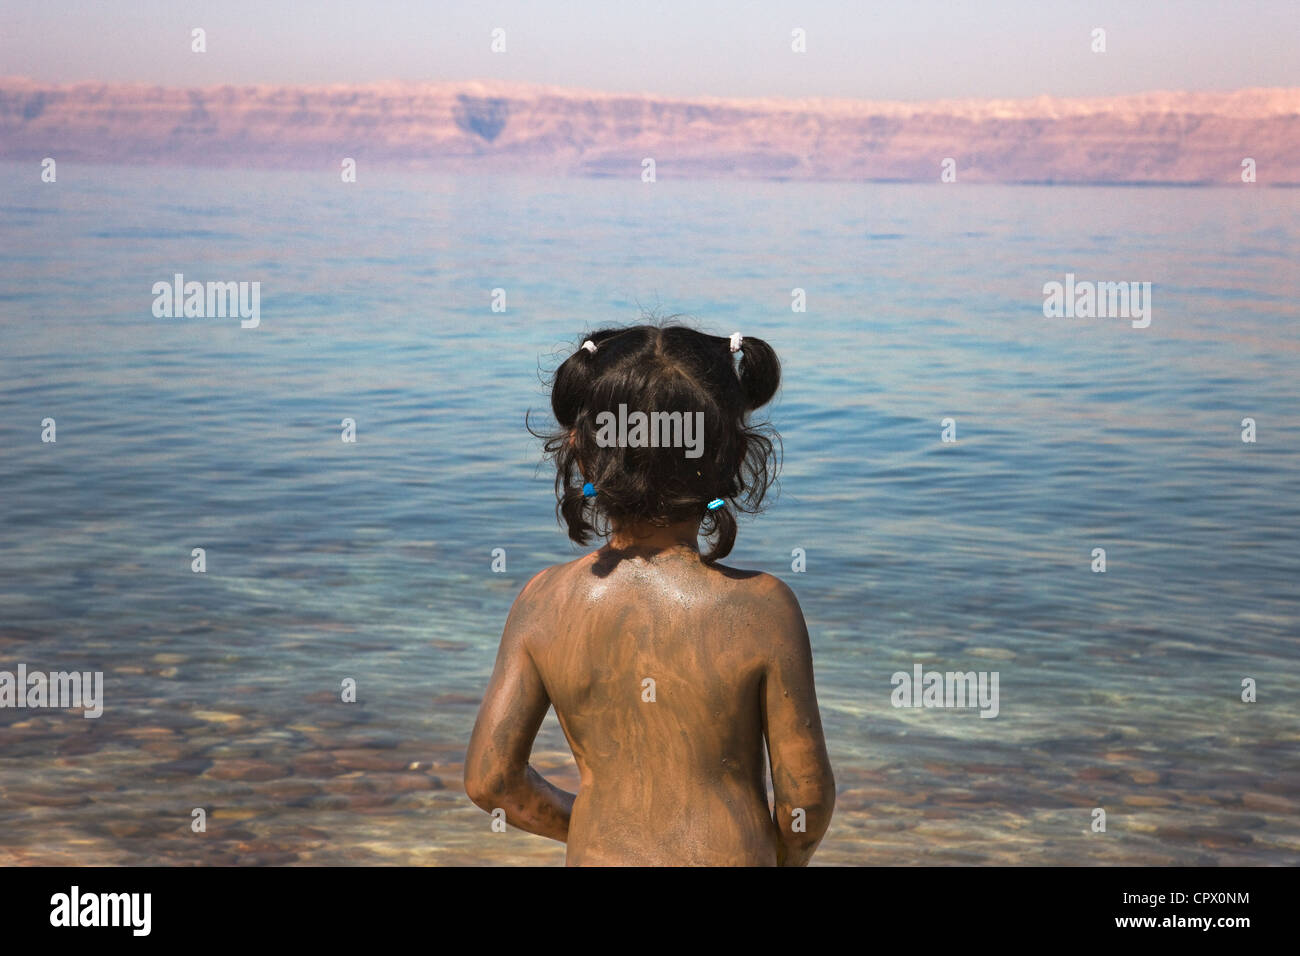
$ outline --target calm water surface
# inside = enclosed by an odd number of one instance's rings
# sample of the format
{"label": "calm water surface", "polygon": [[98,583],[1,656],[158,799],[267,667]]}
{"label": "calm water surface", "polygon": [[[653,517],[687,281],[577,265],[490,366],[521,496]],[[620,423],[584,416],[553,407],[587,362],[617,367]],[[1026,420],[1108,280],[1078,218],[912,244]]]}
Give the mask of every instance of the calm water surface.
{"label": "calm water surface", "polygon": [[[539,378],[596,326],[634,320],[642,307],[769,339],[785,361],[785,387],[770,412],[786,448],[782,484],[768,514],[743,525],[731,563],[778,573],[797,591],[812,633],[821,704],[840,795],[818,863],[1300,863],[1300,679],[1297,656],[1300,191],[565,181],[368,174],[351,186],[330,175],[60,166],[57,185],[42,185],[30,167],[4,167],[0,242],[0,669],[104,671],[106,707],[98,721],[65,711],[0,710],[0,863],[560,863],[563,846],[515,831],[496,835],[459,787],[464,749],[510,602],[533,572],[577,555],[555,523],[550,479],[523,419],[548,407]],[[242,331],[237,319],[154,319],[151,286],[180,272],[189,279],[261,282],[261,328]],[[1153,282],[1153,321],[1044,319],[1042,285],[1065,277]],[[1000,673],[1000,713],[892,707],[890,675],[914,666]],[[537,740],[535,765],[571,790],[577,775],[553,714]],[[343,679],[357,680],[359,703],[338,702]],[[1107,810],[1107,833],[1089,833],[1092,808]],[[190,832],[192,808],[207,808],[208,832]],[[57,444],[40,443],[43,418],[57,419]],[[340,442],[341,419],[356,419],[358,443]],[[1244,677],[1258,681],[1258,703],[1240,702]],[[1089,571],[1094,547],[1107,549],[1107,573]],[[206,548],[207,573],[190,572],[193,547]],[[1242,418],[1257,420],[1258,442],[1240,441]],[[939,442],[944,417],[956,419],[957,443]],[[791,312],[791,289],[806,289],[807,312]],[[491,573],[492,549],[506,549],[507,572]],[[806,550],[807,571],[791,573],[794,548]],[[495,288],[505,289],[507,311],[490,310]]]}

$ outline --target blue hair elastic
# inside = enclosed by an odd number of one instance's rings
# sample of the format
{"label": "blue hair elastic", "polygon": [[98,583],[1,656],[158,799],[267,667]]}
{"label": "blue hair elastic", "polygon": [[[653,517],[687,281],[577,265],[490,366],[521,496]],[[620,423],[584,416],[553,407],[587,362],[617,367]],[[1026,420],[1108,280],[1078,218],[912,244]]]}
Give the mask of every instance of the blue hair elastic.
{"label": "blue hair elastic", "polygon": [[583,486],[583,494],[585,498],[592,498],[597,494],[594,485],[590,482],[586,482]]}
{"label": "blue hair elastic", "polygon": [[711,501],[706,505],[707,509],[713,511],[721,508],[725,505],[725,501],[719,497]]}

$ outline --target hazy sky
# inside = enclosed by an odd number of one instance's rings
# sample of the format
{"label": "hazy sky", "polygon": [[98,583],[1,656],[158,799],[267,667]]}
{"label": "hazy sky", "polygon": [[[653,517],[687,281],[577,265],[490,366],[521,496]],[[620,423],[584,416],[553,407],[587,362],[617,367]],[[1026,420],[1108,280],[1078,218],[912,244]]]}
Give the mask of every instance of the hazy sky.
{"label": "hazy sky", "polygon": [[[20,75],[46,81],[140,81],[175,86],[233,83],[354,83],[393,79],[430,80],[496,79],[676,95],[757,96],[835,96],[898,99],[974,96],[1099,95],[1157,89],[1222,90],[1261,86],[1300,86],[1300,0],[986,0],[898,0],[889,3],[845,0],[641,2],[634,0],[524,0],[520,2],[425,0],[6,0],[0,6],[0,75]],[[207,31],[207,53],[190,53],[190,29],[197,26]],[[807,54],[791,53],[791,30],[807,30]],[[1107,53],[1090,51],[1092,28],[1105,28]],[[507,52],[490,52],[491,30],[505,29]]]}

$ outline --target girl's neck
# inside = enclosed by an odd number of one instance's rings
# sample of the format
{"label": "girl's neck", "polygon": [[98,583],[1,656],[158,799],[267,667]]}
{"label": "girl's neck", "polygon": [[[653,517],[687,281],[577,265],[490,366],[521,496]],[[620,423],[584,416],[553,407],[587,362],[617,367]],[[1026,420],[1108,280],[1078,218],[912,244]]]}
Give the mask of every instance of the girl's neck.
{"label": "girl's neck", "polygon": [[609,546],[616,550],[638,550],[654,552],[670,549],[686,549],[698,555],[698,522],[688,520],[665,525],[658,525],[645,522],[631,522],[615,526],[609,540]]}

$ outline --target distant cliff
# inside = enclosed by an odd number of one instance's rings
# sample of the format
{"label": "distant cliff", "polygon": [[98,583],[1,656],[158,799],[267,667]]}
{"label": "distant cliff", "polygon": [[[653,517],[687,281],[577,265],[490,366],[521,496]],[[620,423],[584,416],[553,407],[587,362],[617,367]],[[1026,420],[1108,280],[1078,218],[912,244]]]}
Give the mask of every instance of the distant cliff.
{"label": "distant cliff", "polygon": [[477,82],[314,87],[236,86],[190,89],[92,83],[58,86],[5,77],[0,80],[0,159],[37,161],[46,156],[73,162],[308,168],[338,165],[344,156],[366,163],[422,168],[640,177],[642,158],[654,158],[659,178],[717,176],[819,180],[939,181],[942,160],[952,157],[959,182],[1240,184],[1242,159],[1255,159],[1259,184],[1300,185],[1300,89],[1267,89],[1220,93],[1158,92],[1092,99],[961,100],[912,103],[842,100],[686,99]]}

